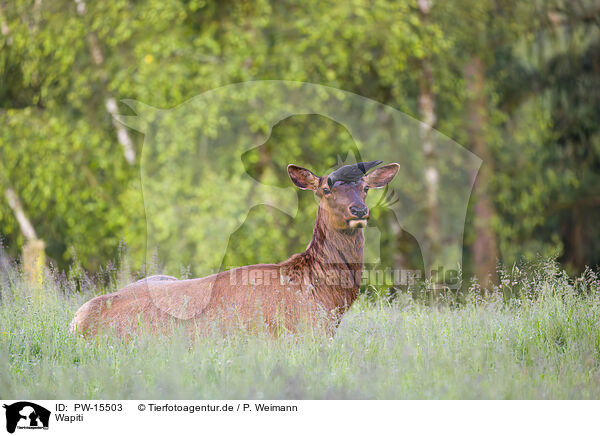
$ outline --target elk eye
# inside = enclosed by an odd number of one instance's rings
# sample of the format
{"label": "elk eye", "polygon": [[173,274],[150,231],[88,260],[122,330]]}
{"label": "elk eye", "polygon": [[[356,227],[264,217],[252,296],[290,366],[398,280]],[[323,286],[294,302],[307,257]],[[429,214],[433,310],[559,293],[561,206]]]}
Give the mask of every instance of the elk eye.
{"label": "elk eye", "polygon": [[325,195],[329,195],[331,192],[328,188],[324,187],[326,188],[323,188],[323,192]]}
{"label": "elk eye", "polygon": [[369,186],[365,186],[364,191],[365,193],[369,191]]}

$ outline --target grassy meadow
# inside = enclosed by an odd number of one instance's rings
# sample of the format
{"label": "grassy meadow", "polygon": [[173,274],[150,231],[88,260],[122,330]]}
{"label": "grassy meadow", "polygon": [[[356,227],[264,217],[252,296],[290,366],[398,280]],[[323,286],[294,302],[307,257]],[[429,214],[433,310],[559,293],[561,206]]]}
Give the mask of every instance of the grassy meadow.
{"label": "grassy meadow", "polygon": [[4,399],[148,399],[530,399],[600,399],[600,280],[592,270],[577,278],[569,278],[552,261],[501,273],[501,284],[487,291],[474,284],[460,295],[438,295],[435,299],[416,289],[399,292],[393,297],[364,293],[343,321],[335,337],[284,335],[276,339],[244,334],[198,338],[193,344],[178,337],[139,336],[126,343],[106,336],[88,340],[69,335],[67,326],[78,306],[95,294],[110,291],[129,278],[121,277],[101,286],[82,275],[71,277],[55,275],[45,280],[43,297],[32,295],[17,271],[3,279],[0,312],[0,396]]}

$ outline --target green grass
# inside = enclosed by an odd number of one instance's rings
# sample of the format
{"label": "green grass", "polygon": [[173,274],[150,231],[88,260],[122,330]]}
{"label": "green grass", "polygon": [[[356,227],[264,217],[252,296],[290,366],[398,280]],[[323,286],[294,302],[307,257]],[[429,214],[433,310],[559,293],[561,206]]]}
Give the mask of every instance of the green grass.
{"label": "green grass", "polygon": [[516,269],[502,275],[502,285],[486,292],[474,286],[459,297],[445,297],[426,303],[407,292],[398,294],[394,300],[361,298],[346,317],[334,338],[283,336],[277,339],[238,334],[232,336],[199,338],[193,345],[179,338],[140,336],[126,343],[106,337],[87,340],[70,336],[67,327],[75,310],[93,294],[93,289],[78,294],[72,293],[73,284],[68,279],[47,281],[47,301],[42,305],[35,305],[18,279],[3,287],[0,317],[0,397],[7,398],[171,399],[175,398],[218,399],[317,399],[332,398],[370,399],[600,399],[600,282],[592,271],[575,280],[570,279],[550,262],[525,273]]}

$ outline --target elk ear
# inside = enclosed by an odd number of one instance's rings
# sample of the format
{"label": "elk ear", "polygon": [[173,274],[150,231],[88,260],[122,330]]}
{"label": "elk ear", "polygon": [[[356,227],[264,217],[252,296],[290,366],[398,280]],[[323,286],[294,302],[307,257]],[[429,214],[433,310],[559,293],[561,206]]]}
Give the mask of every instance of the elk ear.
{"label": "elk ear", "polygon": [[396,163],[392,163],[376,169],[364,176],[364,179],[368,186],[372,188],[381,188],[385,186],[395,177],[399,170],[400,165]]}
{"label": "elk ear", "polygon": [[314,174],[309,170],[296,165],[290,164],[287,168],[288,173],[292,181],[295,185],[301,189],[308,190],[306,189],[315,190],[319,187],[319,177]]}

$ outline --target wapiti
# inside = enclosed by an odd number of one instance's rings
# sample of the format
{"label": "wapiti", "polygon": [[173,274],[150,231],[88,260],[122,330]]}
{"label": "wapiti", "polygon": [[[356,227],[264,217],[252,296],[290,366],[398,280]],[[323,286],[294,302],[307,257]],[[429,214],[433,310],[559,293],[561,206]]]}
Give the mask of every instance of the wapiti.
{"label": "wapiti", "polygon": [[382,188],[392,180],[399,170],[399,165],[395,163],[376,168],[382,161],[374,161],[343,166],[326,177],[318,177],[309,170],[295,165],[289,165],[287,171],[294,184],[301,189],[312,190],[319,199],[319,204],[312,239],[306,250],[278,264],[259,264],[237,268],[202,278],[181,280],[168,276],[152,276],[131,284],[114,293],[96,297],[84,304],[76,313],[70,327],[76,334],[93,335],[101,331],[112,331],[123,338],[141,329],[167,333],[176,325],[192,332],[209,329],[213,326],[225,327],[236,325],[248,328],[259,325],[274,333],[284,330],[295,332],[304,326],[322,328],[330,333],[334,332],[342,317],[358,296],[362,272],[364,240],[363,230],[369,218],[369,210],[365,202],[368,188]]}

